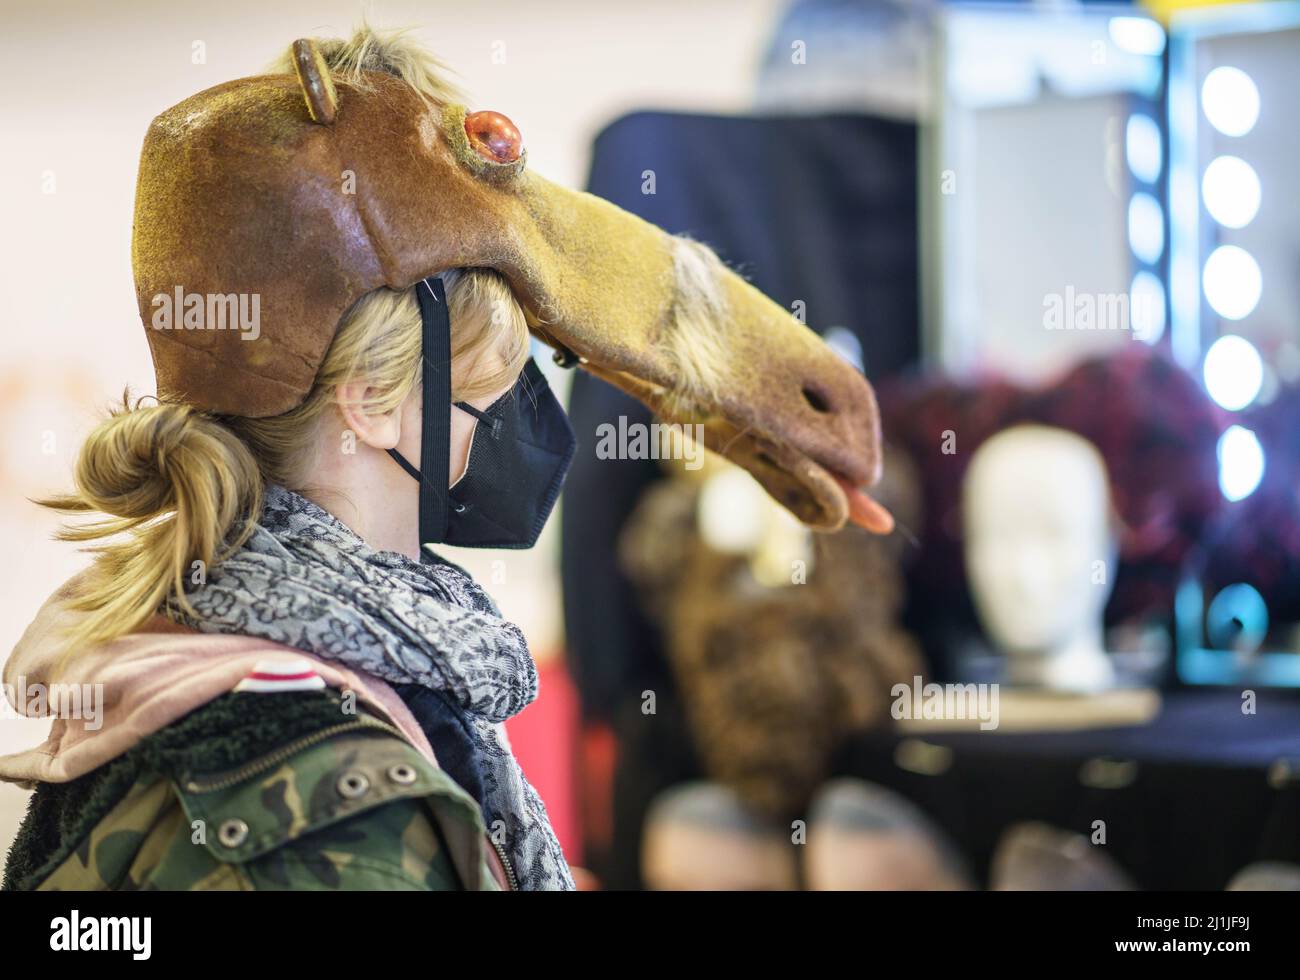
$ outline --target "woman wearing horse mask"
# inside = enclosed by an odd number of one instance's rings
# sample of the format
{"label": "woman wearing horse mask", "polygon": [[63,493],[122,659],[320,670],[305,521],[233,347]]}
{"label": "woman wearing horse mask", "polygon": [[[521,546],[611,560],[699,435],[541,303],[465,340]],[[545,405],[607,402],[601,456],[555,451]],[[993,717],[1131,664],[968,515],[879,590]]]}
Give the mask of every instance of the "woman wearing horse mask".
{"label": "woman wearing horse mask", "polygon": [[[467,574],[419,545],[420,488],[405,468],[427,466],[420,421],[427,373],[449,367],[450,404],[442,457],[443,532],[425,541],[490,539],[494,546],[531,546],[554,500],[573,446],[562,411],[531,361],[524,315],[498,273],[459,269],[403,291],[383,289],[367,294],[344,317],[307,400],[289,413],[261,419],[209,415],[184,404],[143,404],[119,411],[89,436],[77,464],[78,492],[51,505],[113,515],[106,533],[175,513],[169,521],[105,547],[75,604],[83,610],[71,641],[82,649],[114,646],[116,663],[162,664],[174,652],[192,663],[204,644],[212,646],[211,684],[199,671],[200,698],[231,686],[216,661],[228,651],[216,637],[227,634],[265,640],[245,670],[245,689],[197,706],[176,693],[177,706],[197,708],[182,724],[200,744],[218,730],[250,741],[241,752],[188,782],[216,781],[307,736],[369,718],[384,722],[372,678],[383,678],[405,700],[441,767],[454,781],[418,787],[438,776],[417,753],[394,754],[382,728],[352,728],[359,757],[338,769],[345,733],[241,782],[247,798],[220,802],[207,831],[220,851],[141,863],[147,841],[128,864],[54,867],[42,883],[48,887],[190,887],[221,868],[221,852],[239,853],[242,824],[286,837],[278,849],[228,866],[227,881],[257,887],[404,888],[487,884],[462,881],[437,837],[454,837],[438,821],[459,821],[482,837],[483,845],[464,849],[504,871],[503,886],[572,887],[541,802],[521,774],[497,725],[537,695],[537,676],[523,636]],[[268,775],[285,782],[284,798],[333,797],[332,817],[361,839],[358,863],[344,861],[346,835],[324,829],[294,836],[250,791]],[[425,359],[421,291],[441,306],[451,361]],[[317,666],[291,647],[354,671],[360,684],[293,694],[300,686],[319,687]],[[92,834],[157,826],[160,813],[107,814]],[[191,556],[203,553],[205,541],[230,541],[230,553],[196,576]],[[276,711],[289,696],[304,702],[297,725],[284,729]],[[151,633],[167,625],[147,622],[161,602],[163,618],[205,634]],[[49,656],[41,638],[19,646],[26,664]],[[424,821],[419,812],[438,793],[449,815]],[[552,448],[525,441],[548,425],[557,437]],[[175,813],[183,852],[190,824]],[[246,516],[260,499],[262,517],[251,526]],[[364,703],[349,713],[348,694],[358,693]],[[286,865],[279,881],[269,871],[273,860]],[[483,816],[480,831],[465,794]],[[127,624],[142,631],[118,639]],[[397,790],[403,805],[384,801]],[[148,738],[127,752],[141,755]]]}
{"label": "woman wearing horse mask", "polygon": [[96,560],[43,607],[4,668],[18,710],[55,719],[45,746],[0,759],[0,778],[37,788],[5,870],[8,889],[572,889],[574,881],[541,802],[513,758],[501,724],[537,697],[537,674],[523,636],[465,571],[438,556],[435,546],[531,547],[556,501],[576,441],[561,408],[529,356],[529,331],[663,411],[708,419],[707,441],[728,451],[811,525],[834,529],[848,518],[887,531],[889,518],[858,488],[878,475],[878,417],[866,382],[697,244],[676,240],[599,200],[565,191],[526,172],[518,131],[499,113],[464,113],[430,57],[403,38],[362,30],[350,42],[297,41],[277,71],[204,91],[155,119],[141,158],[133,246],[137,292],[158,379],[158,401],[127,403],[89,435],[76,464],[74,493],[43,502],[74,514],[109,515],[64,535],[94,545]]}

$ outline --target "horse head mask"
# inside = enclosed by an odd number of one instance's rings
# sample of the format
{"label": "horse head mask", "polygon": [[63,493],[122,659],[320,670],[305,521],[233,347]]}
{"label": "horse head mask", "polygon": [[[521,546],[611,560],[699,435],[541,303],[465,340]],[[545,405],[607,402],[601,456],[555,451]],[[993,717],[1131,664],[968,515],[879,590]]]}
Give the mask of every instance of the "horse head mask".
{"label": "horse head mask", "polygon": [[221,414],[263,418],[290,410],[306,399],[341,317],[359,297],[380,286],[403,289],[450,268],[489,267],[503,274],[520,300],[533,333],[565,357],[643,401],[666,422],[701,423],[707,445],[749,470],[776,499],[814,529],[837,530],[850,517],[875,530],[888,531],[892,520],[860,490],[880,477],[880,434],[876,401],[866,380],[790,314],[729,270],[706,247],[668,234],[597,197],[564,189],[528,170],[519,132],[498,112],[466,112],[448,89],[415,84],[401,66],[371,58],[340,72],[335,57],[344,42],[301,40],[292,45],[293,72],[233,80],[196,94],[155,118],[142,151],[134,224],[133,262],[141,316],[150,325],[156,295],[177,293],[257,300],[258,330],[147,329],[161,396]]}

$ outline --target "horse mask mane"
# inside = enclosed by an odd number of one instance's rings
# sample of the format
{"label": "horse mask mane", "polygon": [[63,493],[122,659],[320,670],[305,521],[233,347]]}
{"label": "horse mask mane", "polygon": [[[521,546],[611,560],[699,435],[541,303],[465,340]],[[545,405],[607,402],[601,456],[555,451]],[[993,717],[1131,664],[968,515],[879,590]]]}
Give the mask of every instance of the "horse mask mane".
{"label": "horse mask mane", "polygon": [[[665,422],[702,423],[706,445],[750,471],[772,496],[814,529],[837,530],[850,518],[874,530],[888,531],[890,516],[861,491],[880,476],[880,425],[874,393],[863,377],[794,317],[728,269],[704,246],[669,234],[597,197],[559,187],[527,169],[518,132],[505,117],[430,97],[390,68],[334,75],[322,52],[340,44],[303,39],[292,45],[293,73],[263,75],[226,82],[192,96],[154,118],[144,141],[137,189],[132,252],[138,302],[154,361],[160,396],[214,413],[259,418],[285,413],[306,399],[341,317],[358,298],[382,285],[400,290],[453,267],[488,267],[504,275],[521,303],[533,334],[566,357],[646,403]],[[257,301],[257,329],[149,329],[159,294]]]}

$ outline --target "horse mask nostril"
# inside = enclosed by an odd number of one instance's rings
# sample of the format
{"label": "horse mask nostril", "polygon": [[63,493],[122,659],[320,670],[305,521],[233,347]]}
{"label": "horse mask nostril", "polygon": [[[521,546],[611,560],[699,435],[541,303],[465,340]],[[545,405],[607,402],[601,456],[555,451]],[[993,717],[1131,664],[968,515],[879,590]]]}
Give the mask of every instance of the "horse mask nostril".
{"label": "horse mask nostril", "polygon": [[811,408],[820,413],[829,413],[831,409],[830,403],[822,393],[807,385],[804,385],[801,390],[804,397]]}

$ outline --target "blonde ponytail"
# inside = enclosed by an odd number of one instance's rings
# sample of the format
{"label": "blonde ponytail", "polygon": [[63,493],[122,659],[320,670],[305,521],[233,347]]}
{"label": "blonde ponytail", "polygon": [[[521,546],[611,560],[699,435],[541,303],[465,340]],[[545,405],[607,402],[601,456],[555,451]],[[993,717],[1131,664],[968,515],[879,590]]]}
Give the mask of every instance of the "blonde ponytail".
{"label": "blonde ponytail", "polygon": [[260,512],[263,482],[256,459],[241,439],[215,418],[183,404],[131,405],[125,394],[122,405],[94,430],[83,445],[75,469],[75,492],[36,502],[69,514],[102,513],[108,517],[88,524],[66,526],[59,531],[58,539],[80,543],[110,539],[89,549],[97,556],[78,593],[68,601],[71,608],[87,613],[69,633],[68,653],[132,632],[153,616],[169,595],[186,607],[184,584],[186,576],[220,561],[246,541]]}
{"label": "blonde ponytail", "polygon": [[[168,599],[190,612],[183,587],[195,571],[210,569],[245,543],[261,513],[263,487],[268,481],[298,491],[308,490],[320,447],[321,417],[333,409],[338,386],[363,377],[375,394],[364,410],[379,413],[397,410],[419,382],[422,347],[421,317],[413,286],[404,290],[378,289],[361,297],[343,317],[308,397],[296,408],[269,419],[211,415],[183,404],[123,405],[89,435],[76,464],[74,493],[36,502],[70,514],[104,513],[108,518],[60,530],[60,540],[100,543],[88,549],[98,556],[69,606],[86,614],[70,632],[67,654],[138,630]],[[473,399],[516,379],[529,354],[526,318],[504,277],[490,269],[460,269],[444,273],[452,319],[453,400]]]}

